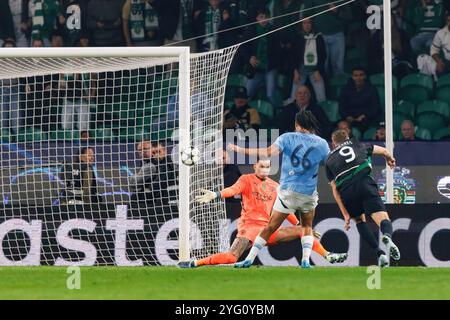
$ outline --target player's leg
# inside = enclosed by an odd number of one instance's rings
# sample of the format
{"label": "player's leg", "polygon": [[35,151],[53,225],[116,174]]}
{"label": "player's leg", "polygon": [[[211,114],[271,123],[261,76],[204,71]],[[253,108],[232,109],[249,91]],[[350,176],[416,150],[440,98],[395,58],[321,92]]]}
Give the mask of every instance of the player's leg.
{"label": "player's leg", "polygon": [[302,268],[310,268],[310,257],[314,241],[313,230],[312,225],[313,227],[313,221],[315,214],[315,209],[305,212],[301,211],[301,221],[303,229],[303,235],[301,239],[302,245],[302,260],[301,264]]}
{"label": "player's leg", "polygon": [[395,260],[400,260],[400,252],[397,246],[393,242],[391,238],[392,237],[393,229],[392,224],[390,220],[385,206],[379,194],[378,186],[372,177],[367,177],[363,183],[362,190],[364,193],[364,199],[363,204],[365,213],[370,216],[379,227],[382,234],[382,242],[387,246],[390,256]]}
{"label": "player's leg", "polygon": [[[291,227],[281,227],[268,239],[267,245],[274,245],[285,242],[289,242],[302,237],[303,232],[303,228],[300,226],[293,226]],[[341,263],[345,261],[348,257],[347,253],[331,253],[325,249],[316,235],[314,233],[314,241],[313,245],[312,250],[320,255],[325,259],[331,263]]]}
{"label": "player's leg", "polygon": [[255,239],[252,248],[247,256],[244,261],[236,263],[234,267],[241,268],[247,268],[252,265],[254,260],[259,252],[267,243],[270,237],[281,225],[286,218],[290,211],[288,209],[285,213],[277,211],[274,205],[274,209],[271,216],[268,224]]}
{"label": "player's leg", "polygon": [[382,241],[386,246],[389,250],[390,256],[396,261],[400,260],[400,252],[398,248],[392,240],[392,235],[393,231],[392,222],[390,221],[388,213],[385,211],[381,211],[377,212],[371,213],[371,217],[374,221],[379,227],[382,234]]}
{"label": "player's leg", "polygon": [[351,218],[356,222],[357,229],[360,235],[369,245],[372,249],[376,253],[378,258],[379,264],[382,267],[386,266],[388,263],[387,257],[384,251],[380,248],[376,239],[372,231],[369,227],[366,222],[365,215],[361,214],[362,215]]}
{"label": "player's leg", "polygon": [[352,219],[356,224],[358,232],[365,242],[368,243],[371,248],[377,255],[379,265],[383,267],[388,264],[388,259],[383,250],[381,250],[375,237],[372,231],[367,224],[364,213],[365,212],[364,201],[367,196],[365,192],[367,189],[367,181],[355,181],[351,186],[344,190],[340,191],[340,195],[343,201],[343,203]]}
{"label": "player's leg", "polygon": [[227,252],[214,254],[205,258],[198,260],[194,260],[195,267],[203,266],[207,265],[230,264],[236,263],[237,260],[248,247],[250,243],[249,239],[242,237],[237,237],[233,242],[229,251]]}

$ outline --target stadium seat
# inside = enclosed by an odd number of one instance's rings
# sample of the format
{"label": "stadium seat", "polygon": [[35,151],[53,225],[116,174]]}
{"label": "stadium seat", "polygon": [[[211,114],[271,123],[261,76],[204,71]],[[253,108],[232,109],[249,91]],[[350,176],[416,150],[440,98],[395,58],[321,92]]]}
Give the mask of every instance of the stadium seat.
{"label": "stadium seat", "polygon": [[3,142],[13,142],[12,135],[11,137],[10,133],[8,129],[3,129],[1,130],[0,131],[0,141]]}
{"label": "stadium seat", "polygon": [[[382,91],[384,95],[384,74],[380,73],[381,74],[375,74],[370,76],[369,79],[373,86],[374,85],[376,87],[379,93]],[[397,93],[398,83],[397,78],[394,76],[392,76],[392,82],[393,96],[395,97]],[[380,95],[380,99],[381,101],[381,97]],[[383,105],[383,100],[382,103]]]}
{"label": "stadium seat", "polygon": [[274,108],[268,101],[260,100],[249,101],[249,105],[257,110],[260,116],[261,122],[261,128],[267,129],[270,128],[274,118]]}
{"label": "stadium seat", "polygon": [[433,138],[435,140],[450,140],[450,127],[445,127],[440,129],[435,132],[434,131]]}
{"label": "stadium seat", "polygon": [[270,102],[262,100],[253,100],[248,103],[251,107],[256,109],[260,115],[265,115],[268,119],[273,120],[274,116],[274,109]]}
{"label": "stadium seat", "polygon": [[227,79],[226,92],[225,96],[227,101],[228,100],[232,100],[237,87],[246,87],[247,79],[244,75],[240,74],[236,74],[232,75],[229,75]]}
{"label": "stadium seat", "polygon": [[338,74],[330,79],[330,84],[329,82],[330,90],[330,98],[337,101],[339,100],[341,90],[347,83],[350,77],[348,74]]}
{"label": "stadium seat", "polygon": [[394,113],[400,113],[410,118],[411,119],[413,119],[415,115],[415,105],[405,100],[395,101],[394,104],[393,109]]}
{"label": "stadium seat", "polygon": [[428,129],[418,127],[415,132],[415,136],[421,139],[426,140],[432,140],[432,135]]}
{"label": "stadium seat", "polygon": [[17,142],[36,142],[43,141],[48,139],[48,134],[44,132],[44,134],[40,129],[31,127],[28,127],[24,129],[20,129],[17,138]]}
{"label": "stadium seat", "polygon": [[100,128],[95,131],[95,139],[98,140],[108,142],[115,141],[115,137],[111,128]]}
{"label": "stadium seat", "polygon": [[419,115],[423,113],[427,113],[432,112],[439,114],[444,117],[444,118],[447,122],[450,121],[450,109],[449,105],[445,102],[436,100],[429,100],[431,101],[426,101],[422,103],[417,107],[417,111],[416,114]]}
{"label": "stadium seat", "polygon": [[435,95],[437,100],[443,101],[449,104],[450,106],[450,74],[446,74],[438,78],[438,82],[437,80]]}
{"label": "stadium seat", "polygon": [[426,129],[433,133],[442,128],[446,127],[446,123],[445,118],[441,115],[437,113],[433,112],[425,112],[416,116],[415,121],[416,119],[416,125],[417,125],[422,128]]}
{"label": "stadium seat", "polygon": [[400,87],[399,98],[406,100],[416,105],[416,106],[425,101],[430,99],[432,95],[433,91],[433,81],[431,77],[423,74],[418,73],[416,74],[411,74],[406,76],[401,80]]}
{"label": "stadium seat", "polygon": [[352,128],[352,136],[358,140],[361,140],[362,136],[362,135],[359,129],[355,128]]}
{"label": "stadium seat", "polygon": [[335,122],[339,120],[341,118],[339,112],[339,105],[337,101],[328,100],[321,102],[318,104],[323,110],[331,122]]}
{"label": "stadium seat", "polygon": [[282,90],[283,97],[287,98],[290,95],[292,87],[292,80],[288,77],[282,74],[278,74],[277,81],[277,87]]}
{"label": "stadium seat", "polygon": [[368,129],[364,132],[363,136],[363,140],[373,140],[373,138],[376,132],[377,128],[376,127],[372,127]]}
{"label": "stadium seat", "polygon": [[167,101],[166,99],[162,100],[157,99],[156,101],[156,99],[145,102],[144,114],[147,116],[159,116],[159,115],[167,113]]}
{"label": "stadium seat", "polygon": [[50,134],[50,140],[65,141],[79,140],[79,132],[78,130],[74,131],[69,131],[60,130],[56,131],[51,131]]}

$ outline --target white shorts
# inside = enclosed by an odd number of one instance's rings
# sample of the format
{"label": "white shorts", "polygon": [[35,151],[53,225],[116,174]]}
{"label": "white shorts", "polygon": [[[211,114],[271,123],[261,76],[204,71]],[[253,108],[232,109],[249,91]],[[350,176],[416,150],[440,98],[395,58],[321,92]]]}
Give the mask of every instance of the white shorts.
{"label": "white shorts", "polygon": [[315,209],[318,203],[318,193],[316,192],[312,195],[307,195],[290,190],[281,190],[279,187],[277,190],[277,198],[274,204],[273,209],[279,212],[287,214],[294,213],[298,210],[304,213],[311,211]]}

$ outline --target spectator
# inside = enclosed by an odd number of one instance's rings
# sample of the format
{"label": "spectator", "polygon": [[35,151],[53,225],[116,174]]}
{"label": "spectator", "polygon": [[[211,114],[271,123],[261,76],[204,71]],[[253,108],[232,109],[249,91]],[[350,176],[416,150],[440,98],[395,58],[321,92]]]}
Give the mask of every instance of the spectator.
{"label": "spectator", "polygon": [[[229,24],[232,26],[241,26],[246,24],[250,22],[249,15],[248,10],[249,12],[249,3],[252,1],[242,0],[224,0],[223,3],[225,10],[229,15]],[[235,43],[241,42],[245,29],[241,27],[235,31],[236,36]]]}
{"label": "spectator", "polygon": [[87,30],[86,21],[87,23],[87,16],[88,0],[62,0],[61,3],[62,11],[61,9],[62,15],[60,18],[60,23],[61,31],[64,37],[64,42],[66,46],[71,47],[75,47],[77,44],[82,34],[86,34]]}
{"label": "spectator", "polygon": [[[279,35],[282,56],[289,56],[296,39],[297,29],[296,25],[292,25],[298,20],[298,14],[292,14],[300,10],[301,2],[300,0],[276,0],[272,1],[273,7],[273,17],[281,17],[271,21],[275,29],[284,28],[278,31]],[[284,59],[280,65],[278,71],[284,74],[290,74],[292,70],[290,69],[290,65],[288,59]],[[284,27],[288,25],[291,27]]]}
{"label": "spectator", "polygon": [[385,127],[383,126],[379,126],[374,134],[373,139],[375,141],[385,141],[386,139],[386,134]]}
{"label": "spectator", "polygon": [[195,35],[193,25],[193,21],[200,13],[202,2],[202,0],[158,0],[157,4],[161,16],[160,25],[161,33],[165,44],[170,44],[176,42],[181,42],[176,45],[183,46],[189,46],[191,54],[197,52],[196,40],[182,41],[193,38]]}
{"label": "spectator", "polygon": [[124,38],[127,46],[160,46],[162,43],[161,33],[159,29],[159,24],[160,18],[157,6],[156,5],[157,0],[126,0],[126,1],[122,9],[123,29]]}
{"label": "spectator", "polygon": [[248,105],[248,98],[246,89],[243,87],[237,88],[234,98],[234,104],[231,109],[225,110],[224,115],[224,129],[241,129],[245,131],[249,129],[253,129],[258,130],[260,126],[261,122],[260,117],[256,109],[252,108]]}
{"label": "spectator", "polygon": [[[446,19],[446,26],[438,31],[435,36],[431,45],[430,54],[436,62],[436,70],[438,74],[450,73],[450,15],[448,15]],[[443,57],[442,59],[441,54]]]}
{"label": "spectator", "polygon": [[410,120],[404,120],[401,125],[401,135],[400,140],[409,141],[421,141],[422,139],[415,136],[415,127],[414,123]]}
{"label": "spectator", "polygon": [[90,136],[89,131],[81,131],[80,134],[80,142],[87,143],[85,142],[89,142],[90,138]]}
{"label": "spectator", "polygon": [[58,30],[56,30],[52,33],[51,38],[51,46],[54,47],[63,47],[64,45],[64,40],[62,32]]}
{"label": "spectator", "polygon": [[333,124],[329,121],[326,115],[322,109],[318,106],[311,103],[311,95],[310,90],[305,86],[301,85],[297,88],[296,95],[296,100],[292,103],[286,106],[278,117],[277,122],[277,128],[279,128],[281,134],[288,132],[295,132],[295,116],[299,111],[303,110],[307,110],[311,111],[319,123],[320,132],[318,133],[321,137],[325,139],[330,140],[331,134],[333,128]]}
{"label": "spectator", "polygon": [[340,120],[337,125],[336,131],[337,130],[342,129],[340,130],[345,130],[350,138],[352,138],[353,137],[351,125],[348,121],[344,120]]}
{"label": "spectator", "polygon": [[98,47],[118,46],[122,46],[124,42],[123,38],[121,12],[122,12],[123,0],[97,0],[93,1],[89,1],[87,13],[87,27],[91,32],[94,45]]}
{"label": "spectator", "polygon": [[132,193],[131,200],[134,201],[144,201],[152,199],[153,183],[154,183],[157,172],[156,166],[151,161],[153,156],[152,151],[152,145],[150,141],[143,141],[138,143],[136,147],[138,156],[142,161],[142,165],[137,174],[133,176],[129,177],[129,188]]}
{"label": "spectator", "polygon": [[14,27],[12,14],[9,6],[8,1],[0,1],[0,45],[3,45],[4,40],[9,39],[15,39]]}
{"label": "spectator", "polygon": [[323,76],[325,73],[325,65],[326,53],[325,44],[322,35],[313,32],[312,19],[304,19],[301,24],[301,33],[294,43],[294,44],[291,56],[294,72],[291,98],[295,99],[296,90],[298,85],[305,85],[308,79],[315,92],[316,101],[321,102],[326,100],[325,85]]}
{"label": "spectator", "polygon": [[160,203],[163,205],[178,205],[177,196],[178,186],[177,171],[172,160],[170,155],[168,154],[166,145],[164,141],[159,141],[155,142],[152,142],[152,156],[151,161],[156,169],[156,178],[153,182],[153,198],[156,203]]}
{"label": "spectator", "polygon": [[57,27],[59,23],[59,20],[63,18],[60,9],[60,4],[58,0],[29,0],[29,16],[31,20],[32,29],[31,36],[32,41],[36,39],[42,39],[44,47],[51,47],[51,35]]}
{"label": "spectator", "polygon": [[420,0],[420,4],[415,7],[412,14],[412,21],[416,31],[410,41],[411,47],[414,54],[418,55],[429,51],[435,34],[445,23],[445,9],[443,5],[433,0]]}
{"label": "spectator", "polygon": [[7,25],[9,31],[7,32],[11,38],[15,40],[17,47],[29,47],[29,42],[27,36],[29,28],[26,18],[28,15],[28,11],[27,0],[9,0],[7,1],[1,1],[0,8],[0,42],[2,38],[1,33],[2,26],[1,28],[2,23]]}
{"label": "spectator", "polygon": [[88,34],[86,33],[82,33],[84,34],[81,34],[79,39],[77,43],[77,46],[80,47],[89,47],[90,45],[90,39]]}
{"label": "spectator", "polygon": [[62,203],[65,204],[86,204],[99,203],[103,202],[101,195],[98,194],[97,185],[97,181],[95,165],[95,153],[93,148],[89,147],[82,147],[79,154],[73,163],[65,165],[63,170],[60,175],[65,184],[65,190],[61,193]]}
{"label": "spectator", "polygon": [[[344,73],[345,40],[344,30],[346,22],[351,20],[352,16],[349,6],[342,6],[338,8],[333,4],[329,4],[329,0],[305,0],[304,5],[306,9],[314,7],[318,8],[305,14],[308,16],[320,12],[324,10],[324,5],[328,4],[328,7],[334,9],[332,10],[318,15],[313,19],[316,32],[321,33],[324,39],[327,53],[327,57],[325,63],[326,71],[329,76]],[[329,70],[329,63],[331,67]]]}
{"label": "spectator", "polygon": [[[247,87],[248,95],[251,99],[256,95],[258,88],[265,84],[266,88],[266,94],[273,106],[277,106],[277,102],[275,99],[275,94],[277,73],[277,69],[282,58],[280,54],[281,46],[276,32],[257,39],[246,44],[242,47],[242,53],[247,63]],[[260,8],[257,12],[256,20],[258,24],[250,26],[244,37],[246,39],[251,39],[264,34],[273,30],[267,19],[270,17],[269,12],[266,8]]]}
{"label": "spectator", "polygon": [[[61,125],[64,130],[74,130],[76,128],[81,131],[85,131],[89,130],[90,124],[90,109],[95,103],[97,92],[94,81],[89,81],[88,76],[89,75],[73,74],[74,79],[69,80],[66,84],[68,88],[66,97],[62,106]],[[89,88],[83,90],[82,88],[87,81]],[[77,118],[77,122],[75,121],[75,117]]]}
{"label": "spectator", "polygon": [[[10,133],[17,134],[20,127],[22,127],[23,113],[20,109],[19,98],[19,83],[18,79],[2,79],[0,82],[0,103],[1,107],[0,112],[0,122],[2,129],[10,130]],[[11,39],[6,39],[2,46],[3,48],[11,47],[15,47],[15,42]]]}
{"label": "spectator", "polygon": [[212,51],[233,44],[233,39],[224,39],[227,37],[233,37],[233,33],[217,33],[218,31],[233,27],[230,22],[230,15],[228,11],[226,11],[220,0],[208,0],[207,5],[206,3],[194,21],[196,34],[201,35],[208,35],[198,39],[197,47],[200,52]]}
{"label": "spectator", "polygon": [[357,127],[362,132],[366,130],[376,119],[380,115],[381,111],[379,98],[377,90],[367,79],[366,73],[364,69],[360,67],[355,67],[352,72],[352,76],[349,80],[347,84],[342,90],[340,95],[339,108],[340,115],[354,127]]}
{"label": "spectator", "polygon": [[45,47],[44,46],[44,42],[43,40],[39,38],[36,38],[32,40],[32,47],[37,48]]}

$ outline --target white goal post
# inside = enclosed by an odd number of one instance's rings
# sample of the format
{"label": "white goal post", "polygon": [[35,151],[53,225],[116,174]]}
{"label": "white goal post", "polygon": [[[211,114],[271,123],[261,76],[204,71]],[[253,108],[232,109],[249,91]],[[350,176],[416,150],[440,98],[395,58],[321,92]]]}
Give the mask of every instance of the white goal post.
{"label": "white goal post", "polygon": [[[0,96],[11,104],[16,103],[17,109],[7,120],[10,127],[2,128],[0,190],[3,200],[0,207],[6,214],[0,218],[0,228],[13,220],[24,227],[0,231],[8,248],[0,247],[8,256],[0,252],[0,265],[72,264],[85,265],[115,264],[119,265],[172,264],[192,258],[201,258],[228,248],[224,201],[198,206],[192,201],[201,188],[218,189],[223,187],[222,164],[219,160],[222,149],[222,112],[226,81],[231,61],[237,49],[236,46],[207,53],[191,55],[188,47],[80,48],[10,48],[0,50]],[[86,197],[68,200],[66,188],[76,189],[65,172],[74,168],[65,164],[74,156],[83,170],[77,192],[92,197],[93,182],[102,206],[114,205],[116,211],[91,203]],[[129,186],[129,181],[138,182],[140,169],[145,167],[145,160],[152,169],[151,196],[145,193],[144,200],[134,196],[139,186]],[[179,163],[178,148],[193,145],[201,150],[201,161],[192,167]],[[146,141],[156,143],[151,152],[158,152],[160,147],[173,156],[173,164],[168,164],[165,159],[146,159],[141,151]],[[40,250],[33,249],[34,237],[27,227],[40,220],[41,239]],[[162,198],[171,192],[164,189],[176,190],[177,213],[173,206],[162,204],[164,199],[157,199],[156,192]],[[86,148],[91,148],[96,163],[87,165],[82,161],[90,155]],[[113,224],[123,212],[131,211],[123,217],[127,227]],[[106,119],[99,129],[95,122],[100,116]],[[85,243],[79,246],[69,243],[68,239]],[[142,159],[142,166],[129,164]],[[102,220],[96,216],[106,215],[109,220]],[[133,211],[135,201],[141,210]],[[72,180],[78,169],[70,172]],[[68,221],[62,215],[68,214],[72,219]],[[168,174],[162,178],[160,168]],[[85,141],[82,136],[86,131],[88,136]],[[50,212],[42,215],[38,210]],[[175,237],[178,245],[172,245]],[[87,180],[87,189],[82,185]]]}

